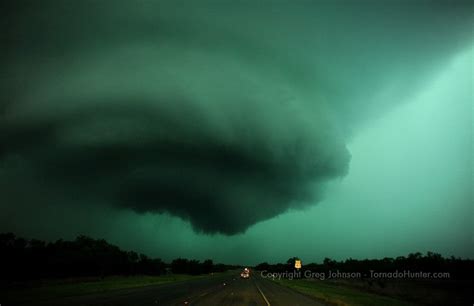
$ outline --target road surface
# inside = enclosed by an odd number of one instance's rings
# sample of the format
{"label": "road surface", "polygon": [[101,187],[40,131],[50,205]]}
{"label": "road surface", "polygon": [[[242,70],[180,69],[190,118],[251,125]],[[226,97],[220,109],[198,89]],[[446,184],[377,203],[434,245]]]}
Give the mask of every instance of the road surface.
{"label": "road surface", "polygon": [[262,278],[256,273],[249,279],[241,279],[238,272],[176,283],[144,287],[135,289],[119,290],[101,294],[64,298],[57,300],[42,301],[34,305],[47,305],[56,306],[60,305],[75,306],[85,305],[104,306],[112,305],[117,306],[127,305],[134,306],[180,305],[223,306],[295,306],[324,306],[325,304],[268,280]]}

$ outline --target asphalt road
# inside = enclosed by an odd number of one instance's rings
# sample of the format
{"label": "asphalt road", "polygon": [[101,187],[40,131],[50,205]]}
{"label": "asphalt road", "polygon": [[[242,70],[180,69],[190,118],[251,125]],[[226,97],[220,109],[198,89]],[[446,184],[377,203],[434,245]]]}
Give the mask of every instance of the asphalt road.
{"label": "asphalt road", "polygon": [[238,271],[231,273],[183,282],[124,290],[119,290],[102,294],[63,298],[59,300],[41,302],[34,305],[66,305],[70,306],[89,305],[113,305],[117,306],[126,305],[135,306],[154,305],[168,305],[237,306],[267,306],[272,305],[305,306],[309,305],[318,306],[326,305],[292,290],[274,283],[255,274],[249,279],[240,279]]}

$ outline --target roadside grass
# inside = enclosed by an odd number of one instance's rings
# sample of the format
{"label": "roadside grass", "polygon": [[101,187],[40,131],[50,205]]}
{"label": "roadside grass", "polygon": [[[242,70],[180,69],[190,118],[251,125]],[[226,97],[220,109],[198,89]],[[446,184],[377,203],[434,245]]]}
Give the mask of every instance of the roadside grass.
{"label": "roadside grass", "polygon": [[416,305],[409,302],[389,297],[362,291],[337,284],[324,281],[300,280],[289,280],[283,279],[281,280],[273,280],[279,284],[313,297],[317,299],[332,305],[343,306],[378,306],[382,305],[387,306],[407,306]]}
{"label": "roadside grass", "polygon": [[5,300],[19,303],[31,301],[46,300],[56,298],[102,293],[114,290],[125,289],[129,289],[164,284],[208,277],[210,275],[202,275],[196,276],[176,274],[177,275],[151,276],[111,276],[103,278],[68,279],[58,280],[45,280],[28,284],[24,284],[19,288],[6,288],[0,289],[0,296]]}

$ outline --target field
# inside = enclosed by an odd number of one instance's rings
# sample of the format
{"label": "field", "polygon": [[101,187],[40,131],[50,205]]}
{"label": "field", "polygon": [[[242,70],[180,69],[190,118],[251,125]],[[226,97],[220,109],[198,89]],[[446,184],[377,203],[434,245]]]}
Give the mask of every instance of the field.
{"label": "field", "polygon": [[472,302],[472,295],[469,288],[473,285],[471,281],[415,281],[411,280],[401,281],[381,281],[377,282],[363,281],[330,281],[308,280],[291,280],[283,279],[274,281],[280,284],[316,298],[329,304],[340,306],[370,306],[385,305],[389,306],[414,305],[470,305]]}
{"label": "field", "polygon": [[377,306],[382,305],[391,306],[414,305],[401,300],[372,293],[367,292],[346,286],[324,281],[296,280],[285,280],[287,279],[275,281],[280,284],[313,297],[330,304],[340,306]]}
{"label": "field", "polygon": [[31,301],[48,300],[48,299],[99,293],[122,289],[129,289],[175,282],[179,282],[194,279],[198,279],[204,277],[208,277],[208,275],[197,276],[183,275],[166,275],[162,276],[113,276],[102,278],[76,278],[56,280],[46,280],[14,284],[7,287],[1,286],[0,293],[0,297],[4,300],[20,303]]}

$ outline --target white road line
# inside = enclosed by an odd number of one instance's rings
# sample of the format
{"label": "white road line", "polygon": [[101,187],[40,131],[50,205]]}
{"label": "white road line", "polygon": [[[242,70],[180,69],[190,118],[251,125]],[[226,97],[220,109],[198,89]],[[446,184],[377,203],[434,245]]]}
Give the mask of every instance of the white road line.
{"label": "white road line", "polygon": [[255,285],[261,295],[265,301],[267,305],[267,306],[271,306],[271,305],[266,297],[262,291],[256,283],[255,281],[254,283]]}

